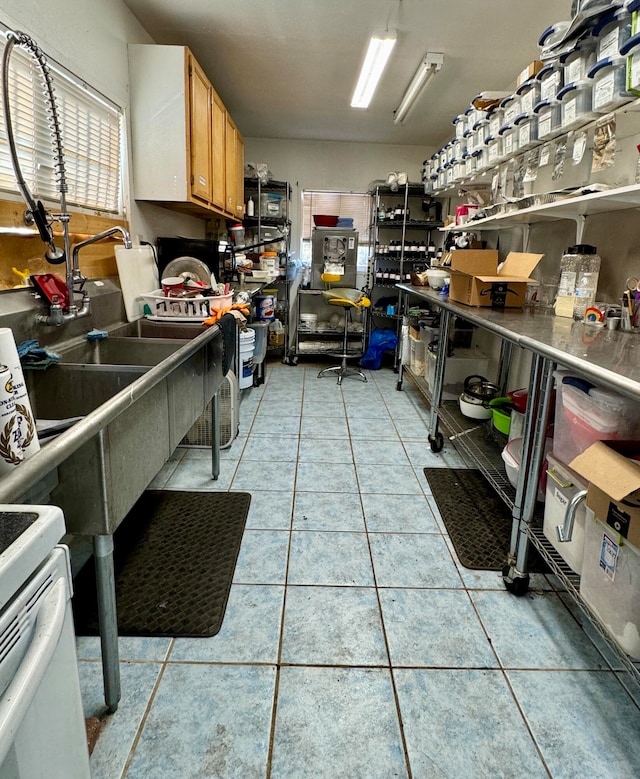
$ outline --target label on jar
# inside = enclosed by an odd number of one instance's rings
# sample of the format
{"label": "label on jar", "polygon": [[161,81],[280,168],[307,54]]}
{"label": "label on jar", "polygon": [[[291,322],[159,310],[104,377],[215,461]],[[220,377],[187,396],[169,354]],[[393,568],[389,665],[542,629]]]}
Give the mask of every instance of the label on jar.
{"label": "label on jar", "polygon": [[576,271],[562,271],[560,278],[558,290],[558,296],[573,296],[575,292],[576,278]]}

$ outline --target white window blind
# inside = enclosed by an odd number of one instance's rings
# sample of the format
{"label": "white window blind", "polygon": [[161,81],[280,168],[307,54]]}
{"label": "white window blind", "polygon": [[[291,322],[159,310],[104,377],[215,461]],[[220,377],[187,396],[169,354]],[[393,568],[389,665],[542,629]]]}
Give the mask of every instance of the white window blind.
{"label": "white window blind", "polygon": [[[121,141],[122,113],[120,109],[59,66],[47,58],[52,73],[64,152],[67,205],[118,214],[122,214],[121,179]],[[13,132],[23,176],[35,198],[59,203],[59,191],[56,176],[47,101],[43,97],[42,73],[31,53],[15,45],[10,56],[9,95]],[[0,103],[0,191],[18,192],[4,125],[3,107]],[[6,42],[6,32],[0,29],[0,58]]]}

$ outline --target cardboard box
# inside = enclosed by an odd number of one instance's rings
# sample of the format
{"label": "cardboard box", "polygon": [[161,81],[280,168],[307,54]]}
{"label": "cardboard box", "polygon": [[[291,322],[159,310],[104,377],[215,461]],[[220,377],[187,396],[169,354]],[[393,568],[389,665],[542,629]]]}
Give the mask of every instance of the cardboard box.
{"label": "cardboard box", "polygon": [[640,462],[628,458],[633,455],[637,456],[640,451],[640,441],[597,441],[573,460],[569,466],[589,482],[586,501],[588,507],[592,509],[595,515],[635,546],[640,547]]}
{"label": "cardboard box", "polygon": [[450,300],[473,306],[492,306],[496,308],[509,307],[522,307],[525,301],[527,283],[536,281],[529,276],[544,255],[538,254],[511,252],[498,272],[498,252],[494,250],[455,250],[451,256],[451,277],[449,295]]}
{"label": "cardboard box", "polygon": [[529,79],[535,76],[543,67],[544,63],[536,60],[532,62],[525,68],[521,71],[516,80],[516,86],[519,87],[523,83]]}

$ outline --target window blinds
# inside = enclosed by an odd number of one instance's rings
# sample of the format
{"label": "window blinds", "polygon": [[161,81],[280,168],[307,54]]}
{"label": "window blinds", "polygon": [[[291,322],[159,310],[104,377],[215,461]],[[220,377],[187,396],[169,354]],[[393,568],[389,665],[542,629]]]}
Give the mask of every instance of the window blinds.
{"label": "window blinds", "polygon": [[318,214],[335,215],[354,219],[354,229],[358,231],[360,245],[366,245],[369,241],[369,230],[371,199],[369,195],[362,193],[346,193],[334,192],[306,191],[303,195],[303,241],[310,241],[312,236],[313,222],[313,216]]}
{"label": "window blinds", "polygon": [[[52,73],[63,144],[67,191],[67,205],[118,214],[122,213],[121,184],[121,143],[122,111],[50,60],[48,64]],[[17,46],[10,52],[9,95],[12,124],[18,155],[24,178],[35,199],[59,202],[59,198],[47,103],[43,95],[42,75],[39,67],[28,51]],[[19,192],[14,176],[4,124],[3,108],[0,103],[0,191]],[[6,33],[0,29],[0,58],[6,42]]]}

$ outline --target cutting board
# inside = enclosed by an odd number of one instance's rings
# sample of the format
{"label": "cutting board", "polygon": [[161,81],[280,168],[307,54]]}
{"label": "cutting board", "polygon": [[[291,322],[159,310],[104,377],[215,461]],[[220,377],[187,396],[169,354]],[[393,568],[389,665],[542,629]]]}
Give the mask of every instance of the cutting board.
{"label": "cutting board", "polygon": [[127,249],[122,246],[115,246],[115,255],[127,319],[129,321],[139,320],[143,315],[143,302],[141,295],[159,289],[159,278],[152,248],[148,246],[141,246]]}

